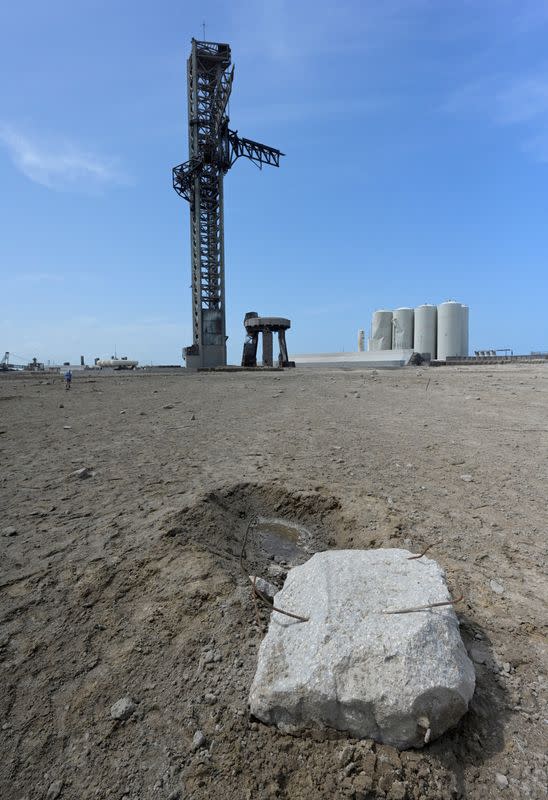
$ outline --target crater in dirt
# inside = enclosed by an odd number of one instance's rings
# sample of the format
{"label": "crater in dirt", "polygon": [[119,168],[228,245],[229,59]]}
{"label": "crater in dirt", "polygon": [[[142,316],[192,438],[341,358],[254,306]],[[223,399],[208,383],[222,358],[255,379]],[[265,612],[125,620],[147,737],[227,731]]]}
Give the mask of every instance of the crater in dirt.
{"label": "crater in dirt", "polygon": [[250,527],[245,553],[247,567],[256,575],[264,574],[272,562],[288,568],[304,562],[314,553],[330,548],[362,548],[382,546],[383,540],[401,536],[400,523],[383,500],[369,496],[360,497],[354,506],[343,509],[340,500],[323,489],[304,491],[293,491],[279,484],[239,483],[188,498],[184,508],[171,514],[163,523],[164,535],[183,545],[207,550],[225,560],[224,567],[230,571],[239,570],[239,561],[246,531]]}

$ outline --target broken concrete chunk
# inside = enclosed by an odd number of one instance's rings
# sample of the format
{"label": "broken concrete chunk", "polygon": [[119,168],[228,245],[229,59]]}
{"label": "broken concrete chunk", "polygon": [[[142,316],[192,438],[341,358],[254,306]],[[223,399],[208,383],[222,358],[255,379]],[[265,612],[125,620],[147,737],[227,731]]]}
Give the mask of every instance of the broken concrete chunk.
{"label": "broken concrete chunk", "polygon": [[126,720],[133,714],[136,709],[136,705],[131,697],[123,697],[111,706],[110,710],[110,714],[113,719],[120,720]]}
{"label": "broken concrete chunk", "polygon": [[399,548],[363,551],[328,551],[315,554],[307,563],[290,570],[283,589],[276,596],[277,607],[310,618],[302,623],[273,611],[266,637],[260,647],[257,670],[249,696],[252,715],[290,734],[308,730],[319,732],[332,728],[344,731],[357,738],[370,738],[402,748],[421,747],[455,725],[466,711],[475,687],[475,670],[464,648],[454,608],[448,605],[411,613],[385,613],[450,600],[443,569],[429,558],[409,560],[410,553]]}
{"label": "broken concrete chunk", "polygon": [[86,479],[92,477],[93,473],[91,469],[87,467],[84,467],[73,472],[72,475],[79,479]]}
{"label": "broken concrete chunk", "polygon": [[201,730],[197,730],[193,737],[191,748],[194,752],[195,751],[206,746],[207,741],[205,736]]}

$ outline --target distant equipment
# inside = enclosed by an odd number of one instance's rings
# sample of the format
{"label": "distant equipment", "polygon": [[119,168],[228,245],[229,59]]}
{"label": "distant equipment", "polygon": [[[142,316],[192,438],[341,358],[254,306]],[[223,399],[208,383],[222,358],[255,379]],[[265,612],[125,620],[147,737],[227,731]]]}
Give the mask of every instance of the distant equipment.
{"label": "distant equipment", "polygon": [[238,158],[244,156],[262,168],[263,164],[278,167],[282,153],[278,150],[238,136],[237,132],[229,129],[227,109],[234,75],[229,44],[192,40],[191,53],[187,63],[187,80],[189,124],[189,160],[173,168],[173,185],[178,194],[190,202],[191,231],[193,344],[183,350],[187,368],[206,368],[226,365],[225,274],[224,252],[223,178]]}
{"label": "distant equipment", "polygon": [[359,329],[361,330],[358,330],[358,352],[364,352],[365,348],[365,332],[363,329]]}
{"label": "distant equipment", "polygon": [[246,367],[257,367],[257,351],[259,335],[262,335],[262,366],[269,367],[274,366],[273,357],[273,334],[278,333],[279,351],[277,363],[278,367],[294,367],[295,363],[289,360],[285,336],[285,332],[292,325],[289,319],[278,317],[261,317],[255,312],[248,312],[243,320],[247,335],[244,345],[241,366]]}
{"label": "distant equipment", "polygon": [[25,371],[39,372],[44,371],[45,368],[44,363],[38,361],[35,356],[24,368]]}
{"label": "distant equipment", "polygon": [[5,371],[12,369],[11,364],[10,366],[9,360],[10,352],[6,351],[1,361],[0,362],[0,370]]}
{"label": "distant equipment", "polygon": [[106,368],[111,368],[117,370],[133,370],[137,367],[139,362],[135,360],[130,360],[126,357],[115,358],[114,356],[109,359],[95,359],[95,365],[101,369]]}

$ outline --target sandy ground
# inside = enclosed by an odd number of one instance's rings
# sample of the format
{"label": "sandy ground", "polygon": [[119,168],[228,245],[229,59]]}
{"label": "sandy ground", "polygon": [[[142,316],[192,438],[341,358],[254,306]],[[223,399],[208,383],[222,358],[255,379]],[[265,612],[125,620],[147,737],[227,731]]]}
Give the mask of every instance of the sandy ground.
{"label": "sandy ground", "polygon": [[[0,375],[1,541],[2,551],[0,653],[2,663],[0,797],[12,800],[105,798],[109,800],[315,798],[540,798],[546,796],[545,634],[548,422],[548,367],[500,366],[377,371],[288,371],[281,373],[76,375],[69,393],[58,376]],[[323,741],[285,736],[249,718],[246,701],[261,636],[238,557],[247,522],[255,514],[306,526],[312,549],[406,546],[416,552],[433,543],[430,554],[446,568],[453,593],[466,598],[457,606],[463,638],[476,666],[477,688],[471,709],[456,729],[421,751],[398,752],[390,747],[345,739]],[[247,555],[251,572],[282,577],[288,557],[267,534],[253,536]],[[136,710],[126,721],[113,720],[109,708],[125,695],[134,699]],[[201,729],[207,744],[193,751],[193,736]],[[92,474],[84,479],[72,473],[87,466]]]}

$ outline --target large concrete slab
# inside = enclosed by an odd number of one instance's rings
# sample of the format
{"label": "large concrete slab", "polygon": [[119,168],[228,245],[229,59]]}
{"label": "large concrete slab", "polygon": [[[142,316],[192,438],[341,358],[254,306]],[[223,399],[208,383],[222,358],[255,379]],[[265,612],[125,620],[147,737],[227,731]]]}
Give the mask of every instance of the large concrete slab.
{"label": "large concrete slab", "polygon": [[337,366],[346,367],[355,366],[361,368],[395,368],[402,367],[408,364],[414,350],[381,350],[366,352],[345,352],[302,354],[291,356],[297,366],[313,367],[318,366]]}
{"label": "large concrete slab", "polygon": [[257,670],[250,692],[250,710],[256,717],[289,733],[337,729],[361,738],[369,738],[401,748],[420,747],[455,725],[466,711],[475,687],[475,670],[464,648],[454,607],[446,605],[408,613],[392,613],[450,600],[443,569],[429,558],[413,559],[407,550],[400,549],[326,551],[313,556],[307,563],[290,570],[284,588],[274,598],[274,606],[309,618],[303,623],[273,611],[268,631],[260,647]]}

